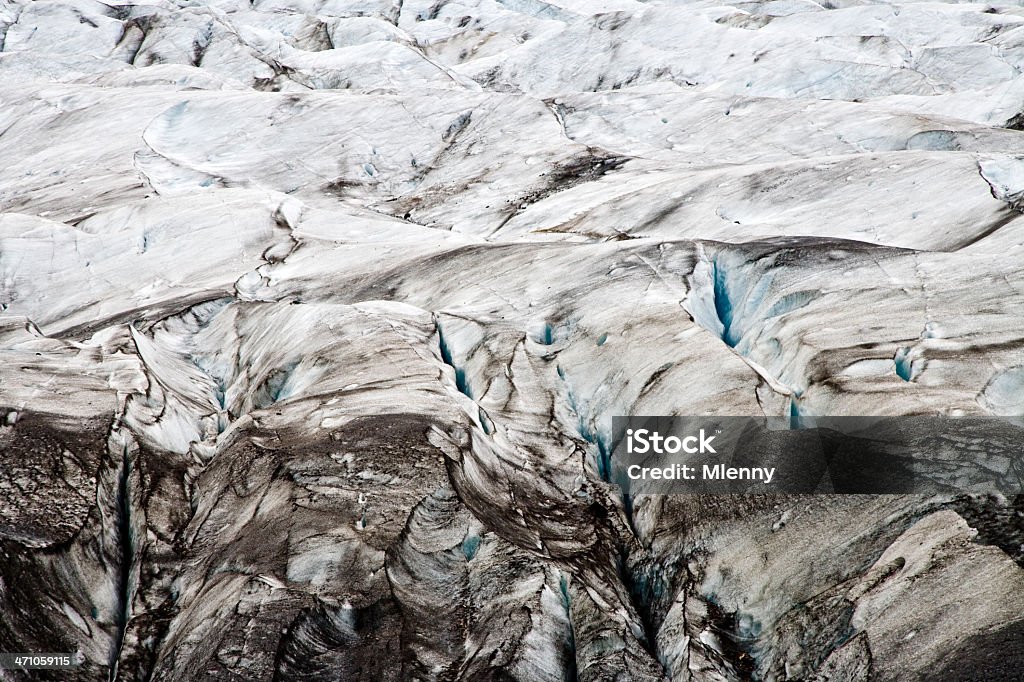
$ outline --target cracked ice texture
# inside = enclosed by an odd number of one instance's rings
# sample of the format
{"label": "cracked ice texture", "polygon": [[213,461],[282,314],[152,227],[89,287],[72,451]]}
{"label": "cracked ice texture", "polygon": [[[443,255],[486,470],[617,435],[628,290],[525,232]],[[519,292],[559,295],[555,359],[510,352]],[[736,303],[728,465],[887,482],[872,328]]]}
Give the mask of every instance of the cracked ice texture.
{"label": "cracked ice texture", "polygon": [[85,665],[52,679],[555,680],[804,680],[1013,679],[1023,666],[1024,536],[1021,499],[889,497],[624,498],[607,480],[613,414],[834,415],[1024,415],[1024,10],[1008,4],[822,2],[440,1],[1,2],[0,25],[0,651],[82,651]]}

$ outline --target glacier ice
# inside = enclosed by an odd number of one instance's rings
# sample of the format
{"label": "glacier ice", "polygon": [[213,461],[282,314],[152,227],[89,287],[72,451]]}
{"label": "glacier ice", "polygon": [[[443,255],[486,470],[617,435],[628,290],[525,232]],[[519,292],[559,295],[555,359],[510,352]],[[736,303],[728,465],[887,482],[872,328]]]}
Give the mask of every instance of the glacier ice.
{"label": "glacier ice", "polygon": [[81,652],[84,664],[43,679],[452,680],[799,680],[1010,679],[1024,667],[1024,507],[1019,496],[625,496],[609,479],[614,415],[771,415],[800,426],[817,415],[1024,415],[1024,10],[1011,3],[754,0],[727,5],[706,0],[220,0],[185,1],[0,0],[0,652]]}

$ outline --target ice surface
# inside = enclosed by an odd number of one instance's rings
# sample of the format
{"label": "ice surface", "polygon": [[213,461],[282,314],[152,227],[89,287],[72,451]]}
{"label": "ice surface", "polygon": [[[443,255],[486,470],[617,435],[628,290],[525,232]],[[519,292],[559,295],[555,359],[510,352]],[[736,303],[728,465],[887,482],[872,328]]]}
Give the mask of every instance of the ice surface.
{"label": "ice surface", "polygon": [[981,497],[625,498],[609,479],[613,415],[788,415],[795,426],[816,415],[989,414],[1024,418],[1024,15],[1014,4],[773,0],[734,3],[614,0],[231,0],[124,2],[0,0],[0,627],[0,651],[82,651],[86,664],[63,679],[542,680],[848,680],[957,679],[973,667],[993,678],[1020,673],[1024,549],[1020,501]]}

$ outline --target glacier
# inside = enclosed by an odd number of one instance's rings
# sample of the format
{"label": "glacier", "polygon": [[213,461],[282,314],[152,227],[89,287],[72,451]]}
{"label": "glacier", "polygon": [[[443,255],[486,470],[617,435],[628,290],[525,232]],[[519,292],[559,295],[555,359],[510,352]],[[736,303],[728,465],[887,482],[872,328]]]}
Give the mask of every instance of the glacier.
{"label": "glacier", "polygon": [[0,680],[667,680],[701,682],[1019,679],[1024,666],[1024,495],[627,495],[610,479],[614,415],[766,415],[800,421],[818,415],[1024,416],[1024,15],[1020,4],[857,0],[251,0],[0,0],[0,652],[78,652],[84,663],[68,671],[0,670]]}

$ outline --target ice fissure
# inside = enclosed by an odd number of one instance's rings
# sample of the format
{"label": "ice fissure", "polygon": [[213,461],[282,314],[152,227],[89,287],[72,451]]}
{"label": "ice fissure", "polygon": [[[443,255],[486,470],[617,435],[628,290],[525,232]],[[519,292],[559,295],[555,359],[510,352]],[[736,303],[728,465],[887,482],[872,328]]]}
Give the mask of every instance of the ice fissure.
{"label": "ice fissure", "polygon": [[116,536],[119,550],[116,567],[117,582],[115,626],[116,630],[110,660],[110,677],[112,681],[118,679],[118,662],[131,615],[133,597],[137,579],[133,580],[133,573],[137,574],[137,557],[138,551],[134,525],[135,521],[132,508],[131,472],[133,468],[130,444],[124,441],[120,446],[120,464],[117,478],[116,503]]}

